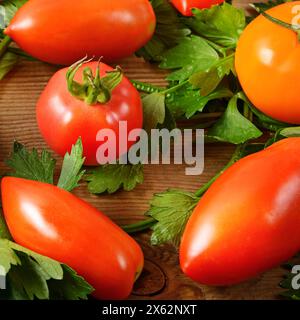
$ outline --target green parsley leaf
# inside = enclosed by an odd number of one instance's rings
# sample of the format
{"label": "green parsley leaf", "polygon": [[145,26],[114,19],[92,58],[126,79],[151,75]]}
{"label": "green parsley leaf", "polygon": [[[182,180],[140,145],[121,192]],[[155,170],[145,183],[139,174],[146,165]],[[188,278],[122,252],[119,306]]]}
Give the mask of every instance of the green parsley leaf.
{"label": "green parsley leaf", "polygon": [[141,49],[137,53],[138,56],[142,56],[145,60],[154,61],[161,61],[161,54],[166,50],[180,43],[183,38],[190,34],[190,30],[181,22],[175,10],[171,4],[166,0],[152,0],[151,3],[153,8],[155,12],[157,22],[156,27],[155,33],[152,39]]}
{"label": "green parsley leaf", "polygon": [[50,299],[55,300],[78,300],[80,299],[85,300],[89,294],[94,290],[81,276],[77,275],[75,271],[66,265],[62,264],[63,272],[63,280],[61,281],[53,279],[53,278],[48,281],[49,295]]}
{"label": "green parsley leaf", "polygon": [[162,93],[156,92],[151,94],[147,95],[142,99],[143,103],[144,125],[144,129],[148,132],[150,132],[152,128],[153,129],[157,128],[158,124],[163,124],[165,120],[166,113],[165,100],[165,95]]}
{"label": "green parsley leaf", "polygon": [[237,95],[234,95],[231,99],[225,112],[222,116],[217,122],[208,132],[208,136],[216,140],[236,144],[240,144],[252,139],[260,137],[262,133],[255,125],[241,114],[238,109],[237,103],[238,99]]}
{"label": "green parsley leaf", "polygon": [[151,245],[157,245],[162,244],[167,242],[171,242],[176,245],[180,244],[181,237],[186,225],[186,224],[199,200],[194,194],[180,190],[171,189],[157,195],[156,193],[150,203],[151,206],[146,215],[150,216],[158,221],[152,228],[153,232],[151,238]]}
{"label": "green parsley leaf", "polygon": [[10,157],[5,163],[14,171],[9,175],[16,177],[32,180],[53,184],[53,180],[54,172],[56,161],[52,158],[50,153],[45,150],[42,151],[40,156],[36,149],[34,149],[30,152],[26,150],[25,146],[17,142],[14,142],[13,151]]}
{"label": "green parsley leaf", "polygon": [[70,155],[69,152],[65,155],[59,180],[57,186],[68,191],[71,191],[78,186],[78,183],[82,178],[85,172],[84,170],[81,170],[85,160],[83,156],[83,147],[82,142],[80,137],[74,146],[73,144]]}
{"label": "green parsley leaf", "polygon": [[11,20],[14,16],[20,7],[21,7],[29,0],[5,0],[1,2],[0,7],[0,28],[3,29],[9,24]]}
{"label": "green parsley leaf", "polygon": [[299,126],[297,127],[291,127],[285,128],[280,130],[280,135],[286,138],[291,137],[300,137],[300,128]]}
{"label": "green parsley leaf", "polygon": [[157,128],[160,129],[169,129],[167,130],[171,131],[176,128],[177,128],[177,124],[175,118],[167,106],[166,105],[165,112],[165,119],[162,125],[159,124]]}
{"label": "green parsley leaf", "polygon": [[195,88],[199,88],[202,96],[206,96],[213,92],[219,85],[225,76],[229,75],[234,69],[234,55],[231,55],[220,60],[213,66],[209,69],[205,71],[201,71],[193,74],[190,78],[190,82]]}
{"label": "green parsley leaf", "polygon": [[17,55],[13,53],[9,52],[6,52],[2,58],[0,60],[0,80],[3,80],[6,75],[11,71],[18,62],[19,59]]}
{"label": "green parsley leaf", "polygon": [[162,61],[159,68],[168,69],[179,69],[171,73],[166,79],[172,81],[177,81],[181,82],[185,80],[189,79],[190,76],[196,72],[203,71],[203,72],[209,69],[219,60],[219,56],[217,52],[210,46],[206,40],[200,37],[192,35],[194,36],[186,38],[181,41],[179,45],[165,52],[162,57]]}
{"label": "green parsley leaf", "polygon": [[209,102],[213,100],[217,100],[225,98],[229,98],[232,97],[233,93],[228,89],[224,88],[225,89],[220,88],[220,89],[214,91],[208,95],[203,97],[201,95],[197,104],[194,105],[192,104],[188,107],[186,111],[186,115],[187,119],[191,118],[197,112],[202,112],[203,110]]}
{"label": "green parsley leaf", "polygon": [[200,10],[198,9],[193,9],[194,16],[191,18],[185,19],[186,24],[195,32],[200,35],[219,45],[232,48],[236,47],[239,38],[246,25],[246,20],[244,11],[224,2],[224,4],[219,6],[213,6],[209,9]]}
{"label": "green parsley leaf", "polygon": [[191,84],[187,83],[173,92],[167,95],[166,100],[166,105],[172,114],[175,119],[183,118],[181,117],[185,116],[188,120],[192,117],[198,112],[202,112],[209,102],[218,99],[228,98],[232,97],[233,93],[229,89],[220,87],[216,90],[210,94],[204,97],[200,95],[199,89],[194,89]]}
{"label": "green parsley leaf", "polygon": [[134,165],[128,164],[129,165],[117,164],[107,164],[96,168],[84,177],[89,182],[88,187],[89,191],[94,194],[100,194],[106,192],[110,194],[114,193],[122,188],[126,191],[130,191],[134,189],[138,184],[143,183],[144,179],[143,170],[143,165],[141,164]]}

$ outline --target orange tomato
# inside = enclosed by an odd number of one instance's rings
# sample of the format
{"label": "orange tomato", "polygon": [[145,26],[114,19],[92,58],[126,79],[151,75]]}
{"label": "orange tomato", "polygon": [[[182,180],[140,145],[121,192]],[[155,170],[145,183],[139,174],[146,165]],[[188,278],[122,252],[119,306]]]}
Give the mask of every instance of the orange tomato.
{"label": "orange tomato", "polygon": [[[238,43],[235,64],[238,77],[242,87],[245,93],[255,107],[267,115],[277,120],[289,123],[300,124],[300,97],[299,93],[300,87],[300,43],[296,32],[279,25],[260,15],[246,27]],[[300,19],[300,1],[296,1],[283,4],[275,7],[267,11],[268,14],[289,24]]]}

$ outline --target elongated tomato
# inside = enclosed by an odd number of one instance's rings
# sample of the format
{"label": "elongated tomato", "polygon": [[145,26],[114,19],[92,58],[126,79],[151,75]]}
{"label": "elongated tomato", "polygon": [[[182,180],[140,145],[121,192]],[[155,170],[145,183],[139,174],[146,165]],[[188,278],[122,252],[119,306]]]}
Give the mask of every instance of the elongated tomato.
{"label": "elongated tomato", "polygon": [[249,156],[241,160],[228,169],[211,187],[200,201],[186,227],[180,249],[180,259],[181,267],[185,274],[200,283],[208,285],[232,285],[256,276],[263,272],[288,260],[300,250],[300,216],[299,212],[300,204],[300,138],[290,138],[281,141],[258,153]]}
{"label": "elongated tomato", "polygon": [[123,299],[129,296],[136,278],[143,268],[143,254],[138,244],[108,218],[90,205],[68,192],[48,184],[16,178],[8,177],[2,179],[2,200],[5,219],[9,229],[15,241],[22,246],[66,264],[73,268],[95,288],[94,297],[101,299]]}
{"label": "elongated tomato", "polygon": [[66,0],[55,1],[51,0],[30,0],[19,10],[5,32],[9,36],[25,51],[36,58],[47,62],[56,64],[69,65],[82,58],[86,55],[98,57],[103,56],[105,61],[110,61],[129,56],[148,42],[154,33],[156,22],[155,15],[149,0],[130,0],[122,1],[100,0],[86,0],[82,1]]}

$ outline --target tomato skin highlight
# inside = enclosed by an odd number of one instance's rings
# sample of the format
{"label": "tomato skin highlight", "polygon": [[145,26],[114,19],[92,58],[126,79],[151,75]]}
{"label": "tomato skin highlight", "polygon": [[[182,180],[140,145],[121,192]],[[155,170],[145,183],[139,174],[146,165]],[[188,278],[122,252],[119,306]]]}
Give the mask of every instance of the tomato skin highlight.
{"label": "tomato skin highlight", "polygon": [[180,262],[183,272],[192,279],[202,284],[216,286],[233,285],[254,277],[286,261],[298,252],[300,248],[300,217],[299,213],[300,201],[300,138],[287,138],[262,151],[244,158],[225,171],[201,199],[185,229],[180,248]]}
{"label": "tomato skin highlight", "polygon": [[24,179],[5,177],[2,181],[2,199],[4,216],[11,234],[17,243],[29,249],[68,265],[78,272],[82,276],[95,288],[94,297],[101,299],[125,299],[130,295],[136,275],[141,272],[143,265],[143,254],[138,244],[107,217],[87,203],[68,192],[52,185]]}
{"label": "tomato skin highlight", "polygon": [[103,57],[106,62],[112,61],[129,56],[142,47],[150,40],[155,30],[156,20],[152,6],[148,0],[129,0],[123,1],[89,0],[82,1],[64,0],[57,1],[49,0],[30,0],[19,10],[5,32],[9,36],[27,53],[40,60],[55,64],[70,65],[87,55],[91,57]]}
{"label": "tomato skin highlight", "polygon": [[[96,136],[100,129],[112,129],[116,134],[117,159],[121,155],[119,152],[119,121],[127,121],[127,134],[134,129],[141,129],[143,125],[143,115],[142,102],[138,92],[125,76],[121,83],[113,90],[111,100],[105,104],[88,105],[83,101],[71,95],[68,90],[66,78],[67,68],[57,72],[50,80],[40,97],[36,107],[37,122],[41,133],[45,140],[52,150],[62,156],[71,151],[72,147],[81,136],[83,146],[83,151],[86,158],[85,165],[97,165],[97,150],[104,142],[96,142]],[[87,67],[91,68],[95,74],[98,62],[90,62],[82,66],[77,73],[75,77],[76,81],[81,82],[83,69]],[[107,71],[112,71],[111,67],[101,63],[100,66],[100,73],[102,77],[105,76]],[[127,141],[127,147],[124,153],[126,153],[135,142]]]}
{"label": "tomato skin highlight", "polygon": [[202,9],[209,8],[214,5],[223,3],[226,0],[171,0],[171,2],[180,13],[185,16],[192,16],[192,9],[195,8]]}
{"label": "tomato skin highlight", "polygon": [[[238,77],[244,92],[256,108],[272,118],[285,122],[295,124],[300,124],[300,97],[298,93],[300,86],[300,48],[299,41],[296,33],[288,29],[273,23],[263,16],[259,16],[247,26],[242,34],[237,46],[235,64]],[[300,0],[282,4],[267,11],[268,14],[287,23],[291,24],[296,15],[292,13],[292,8],[300,4]]]}

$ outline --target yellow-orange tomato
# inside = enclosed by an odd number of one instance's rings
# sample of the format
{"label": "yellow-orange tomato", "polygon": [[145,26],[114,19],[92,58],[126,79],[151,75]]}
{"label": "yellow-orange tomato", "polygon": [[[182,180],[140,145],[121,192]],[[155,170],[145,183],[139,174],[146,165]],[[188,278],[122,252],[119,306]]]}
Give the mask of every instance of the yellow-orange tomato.
{"label": "yellow-orange tomato", "polygon": [[[273,22],[261,15],[250,23],[242,34],[237,47],[235,64],[239,80],[244,91],[254,106],[267,115],[273,118],[287,123],[300,124],[300,42],[297,37],[297,33]],[[283,4],[275,7],[267,11],[268,14],[287,23],[292,24],[300,23],[300,1],[296,1]]]}

